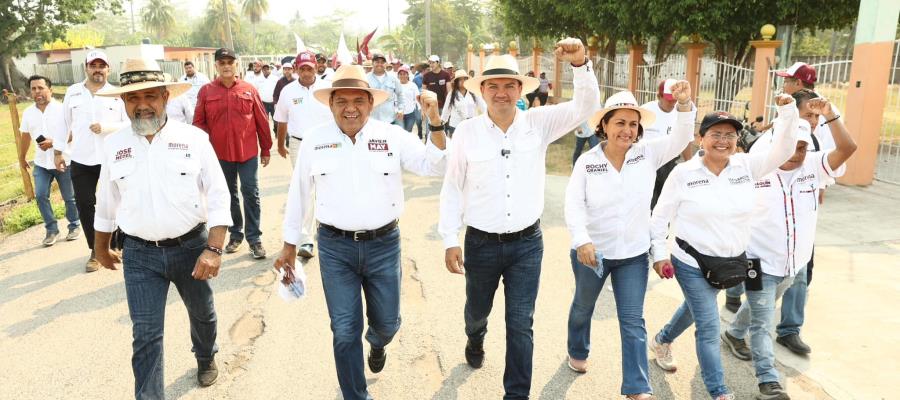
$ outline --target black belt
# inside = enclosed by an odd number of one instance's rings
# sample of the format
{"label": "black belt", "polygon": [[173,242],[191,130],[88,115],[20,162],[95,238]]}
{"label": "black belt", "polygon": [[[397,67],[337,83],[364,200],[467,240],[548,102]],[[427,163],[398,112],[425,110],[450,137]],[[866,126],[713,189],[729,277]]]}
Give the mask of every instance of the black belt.
{"label": "black belt", "polygon": [[500,243],[515,241],[533,235],[540,230],[540,221],[539,219],[533,224],[518,232],[506,233],[493,233],[485,232],[473,227],[469,226],[468,225],[466,235],[474,234],[486,237],[492,241]]}
{"label": "black belt", "polygon": [[397,228],[398,224],[398,220],[395,220],[379,228],[372,230],[346,231],[320,222],[319,226],[339,235],[345,238],[349,238],[355,241],[363,241],[372,240],[385,235]]}
{"label": "black belt", "polygon": [[184,242],[194,239],[205,231],[205,223],[200,223],[182,236],[175,238],[160,240],[147,240],[125,233],[125,237],[145,246],[152,247],[175,247],[179,246]]}

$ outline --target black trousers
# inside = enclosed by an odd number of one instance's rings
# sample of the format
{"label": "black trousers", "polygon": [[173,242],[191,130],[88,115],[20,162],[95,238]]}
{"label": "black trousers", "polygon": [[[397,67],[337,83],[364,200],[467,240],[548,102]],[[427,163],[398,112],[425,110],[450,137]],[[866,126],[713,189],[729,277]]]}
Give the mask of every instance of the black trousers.
{"label": "black trousers", "polygon": [[651,202],[651,210],[654,208],[658,200],[665,182],[671,172],[677,164],[678,156],[662,166],[657,170],[657,174],[655,182],[653,194]]}
{"label": "black trousers", "polygon": [[85,165],[72,161],[70,167],[75,199],[85,238],[90,249],[94,249],[94,222],[97,186],[100,174],[101,165]]}

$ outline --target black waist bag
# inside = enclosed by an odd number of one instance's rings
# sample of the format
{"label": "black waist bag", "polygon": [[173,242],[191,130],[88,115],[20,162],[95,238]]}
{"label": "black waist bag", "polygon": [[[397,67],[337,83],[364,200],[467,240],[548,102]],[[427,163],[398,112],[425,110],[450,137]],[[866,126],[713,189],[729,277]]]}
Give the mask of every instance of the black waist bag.
{"label": "black waist bag", "polygon": [[746,257],[746,252],[734,257],[722,257],[710,256],[702,254],[685,241],[679,238],[676,238],[677,245],[696,260],[704,277],[711,286],[718,289],[727,289],[742,283],[747,279],[750,268],[750,263]]}

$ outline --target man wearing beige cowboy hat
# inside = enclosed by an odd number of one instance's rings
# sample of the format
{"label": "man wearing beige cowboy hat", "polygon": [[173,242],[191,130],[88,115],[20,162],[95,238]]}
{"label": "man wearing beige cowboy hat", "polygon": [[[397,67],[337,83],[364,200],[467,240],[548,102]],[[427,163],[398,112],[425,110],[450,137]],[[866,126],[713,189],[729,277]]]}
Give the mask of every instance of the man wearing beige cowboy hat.
{"label": "man wearing beige cowboy hat", "polygon": [[132,367],[135,379],[135,397],[141,399],[164,398],[163,339],[166,299],[170,283],[176,286],[190,317],[192,349],[198,362],[198,383],[203,386],[213,385],[218,375],[215,362],[217,326],[212,290],[209,281],[219,273],[226,229],[231,223],[228,189],[220,166],[206,133],[198,128],[168,118],[165,109],[168,100],[189,90],[192,84],[185,82],[167,82],[158,64],[152,60],[127,60],[120,75],[121,87],[104,89],[96,95],[122,98],[131,124],[106,138],[100,158],[102,166],[95,225],[98,262],[106,268],[115,269],[116,257],[108,251],[111,233],[117,225],[126,234],[122,259],[127,301],[133,325],[133,346]]}
{"label": "man wearing beige cowboy hat", "polygon": [[[368,328],[365,336],[370,345],[368,364],[373,373],[379,373],[387,362],[385,349],[399,329],[401,320],[399,309],[401,273],[400,242],[398,220],[404,209],[402,169],[421,175],[441,176],[445,168],[443,126],[432,127],[432,141],[427,146],[401,127],[369,117],[374,108],[390,98],[386,91],[371,88],[362,67],[357,65],[343,65],[334,73],[331,87],[319,88],[313,94],[316,100],[330,107],[334,119],[307,131],[302,142],[289,189],[285,212],[283,248],[274,265],[277,270],[286,269],[286,282],[292,281],[303,222],[308,213],[313,212],[318,223],[318,239],[321,276],[333,334],[333,349],[338,380],[344,400],[369,400],[363,363],[363,304],[361,292],[365,293]],[[429,92],[422,95],[424,112],[439,121],[436,95]],[[315,200],[315,210],[310,206]]]}
{"label": "man wearing beige cowboy hat", "polygon": [[[457,126],[448,152],[447,171],[440,197],[440,215],[439,230],[444,240],[446,268],[453,273],[466,275],[465,331],[468,337],[465,354],[470,367],[481,368],[484,357],[483,342],[495,292],[502,276],[505,287],[507,342],[504,384],[507,399],[528,399],[531,386],[533,339],[533,316],[540,274],[543,245],[539,219],[543,209],[546,152],[549,144],[572,130],[599,108],[598,84],[580,39],[568,38],[558,42],[555,51],[558,57],[573,66],[574,99],[561,104],[525,111],[517,110],[516,103],[523,93],[532,92],[540,84],[536,78],[520,75],[516,59],[508,55],[490,57],[480,76],[468,79],[465,84],[468,90],[482,97],[487,105],[487,113],[464,121]],[[467,225],[465,237],[466,249],[465,270],[458,235],[463,224]]]}

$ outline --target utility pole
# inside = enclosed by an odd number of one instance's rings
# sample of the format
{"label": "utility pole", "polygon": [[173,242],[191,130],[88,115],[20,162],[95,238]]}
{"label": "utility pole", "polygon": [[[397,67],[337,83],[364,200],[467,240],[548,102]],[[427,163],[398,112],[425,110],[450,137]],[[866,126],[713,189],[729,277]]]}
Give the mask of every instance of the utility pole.
{"label": "utility pole", "polygon": [[390,19],[391,15],[390,8],[390,0],[387,0],[387,30],[390,35],[391,31],[391,24]]}
{"label": "utility pole", "polygon": [[135,30],[134,10],[134,0],[130,0],[130,9],[131,29],[131,33],[135,35],[136,29]]}
{"label": "utility pole", "polygon": [[229,11],[227,6],[229,0],[221,0],[222,2],[225,19],[225,24],[229,48],[231,51],[235,51],[233,38],[230,23],[230,18]]}
{"label": "utility pole", "polygon": [[431,43],[431,12],[430,8],[431,4],[431,0],[425,0],[424,5],[425,3],[425,52],[426,58],[432,54]]}

